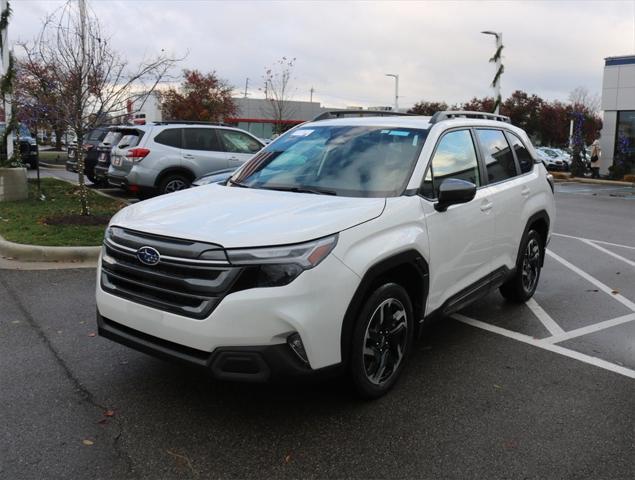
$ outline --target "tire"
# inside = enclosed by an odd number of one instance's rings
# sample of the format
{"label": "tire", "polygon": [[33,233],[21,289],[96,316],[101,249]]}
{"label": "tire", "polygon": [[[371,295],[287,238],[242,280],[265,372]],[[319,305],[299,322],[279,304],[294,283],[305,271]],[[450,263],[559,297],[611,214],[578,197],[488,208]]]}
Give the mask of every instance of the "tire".
{"label": "tire", "polygon": [[[403,368],[412,346],[414,327],[412,303],[405,289],[396,283],[385,283],[375,290],[367,299],[358,316],[352,338],[350,365],[350,376],[357,394],[366,399],[379,398],[390,390],[396,382]],[[384,323],[382,324],[382,309]]]}
{"label": "tire", "polygon": [[544,254],[544,244],[540,234],[536,230],[530,229],[521,242],[520,253],[517,263],[515,274],[500,287],[500,292],[505,299],[516,303],[524,303],[533,296],[538,285]]}
{"label": "tire", "polygon": [[187,176],[180,174],[167,174],[161,181],[159,185],[159,193],[162,194],[170,193],[188,188],[189,188],[191,184],[191,180]]}

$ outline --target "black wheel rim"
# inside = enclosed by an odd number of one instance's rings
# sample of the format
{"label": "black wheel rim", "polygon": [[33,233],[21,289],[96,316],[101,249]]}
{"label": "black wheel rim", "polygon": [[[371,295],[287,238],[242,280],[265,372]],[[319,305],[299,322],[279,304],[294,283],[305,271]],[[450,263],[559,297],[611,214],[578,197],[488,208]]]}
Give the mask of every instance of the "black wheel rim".
{"label": "black wheel rim", "polygon": [[526,292],[530,292],[534,290],[536,286],[539,274],[540,266],[540,247],[537,240],[532,237],[527,244],[523,258],[522,271],[522,285]]}
{"label": "black wheel rim", "polygon": [[382,385],[389,381],[394,375],[402,361],[407,344],[408,332],[408,326],[406,310],[401,302],[393,297],[384,301],[375,309],[367,326],[364,339],[363,358],[364,369],[368,380],[375,385]]}

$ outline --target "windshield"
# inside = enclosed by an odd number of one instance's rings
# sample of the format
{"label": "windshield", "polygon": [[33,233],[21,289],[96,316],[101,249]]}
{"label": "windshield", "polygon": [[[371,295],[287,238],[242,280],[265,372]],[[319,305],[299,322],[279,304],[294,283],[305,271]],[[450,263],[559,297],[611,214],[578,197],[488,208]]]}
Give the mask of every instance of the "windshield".
{"label": "windshield", "polygon": [[428,132],[419,129],[366,126],[308,126],[293,130],[266,147],[254,157],[231,179],[230,184],[243,187],[298,191],[357,197],[383,197],[398,196],[402,194],[413,170]]}

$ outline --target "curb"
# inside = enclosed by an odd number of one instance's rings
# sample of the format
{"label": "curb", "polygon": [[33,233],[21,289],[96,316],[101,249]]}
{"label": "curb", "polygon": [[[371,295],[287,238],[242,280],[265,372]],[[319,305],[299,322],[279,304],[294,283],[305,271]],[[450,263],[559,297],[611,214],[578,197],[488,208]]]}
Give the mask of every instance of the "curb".
{"label": "curb", "polygon": [[101,248],[100,246],[88,247],[84,246],[76,247],[45,246],[20,244],[8,241],[0,236],[0,256],[10,259],[27,262],[97,262]]}
{"label": "curb", "polygon": [[635,183],[613,180],[592,179],[582,178],[573,177],[564,179],[558,178],[554,178],[555,183],[564,183],[568,182],[581,183],[592,184],[605,185],[620,186],[631,187],[635,187]]}
{"label": "curb", "polygon": [[45,167],[45,168],[58,169],[64,169],[66,168],[65,165],[60,165],[47,163],[43,162],[39,162],[39,165]]}

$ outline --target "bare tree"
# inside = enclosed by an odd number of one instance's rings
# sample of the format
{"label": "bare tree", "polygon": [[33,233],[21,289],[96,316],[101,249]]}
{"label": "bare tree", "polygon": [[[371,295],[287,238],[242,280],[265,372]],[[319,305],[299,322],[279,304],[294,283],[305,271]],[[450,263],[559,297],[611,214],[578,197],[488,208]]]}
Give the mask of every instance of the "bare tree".
{"label": "bare tree", "polygon": [[579,86],[570,92],[568,99],[573,106],[579,105],[585,107],[592,114],[598,114],[600,110],[601,103],[599,95],[590,93],[587,88],[582,86]]}
{"label": "bare tree", "polygon": [[274,121],[276,126],[276,133],[281,133],[284,131],[283,126],[283,121],[288,119],[295,113],[295,109],[290,105],[290,85],[296,58],[283,57],[278,60],[270,67],[265,67],[265,73],[263,76],[265,97],[268,102],[269,114]]}
{"label": "bare tree", "polygon": [[42,30],[34,42],[21,44],[26,54],[27,61],[45,65],[53,79],[51,87],[57,89],[56,96],[63,99],[56,107],[60,118],[77,137],[77,163],[80,191],[81,215],[90,215],[84,178],[84,141],[88,132],[111,117],[123,115],[129,101],[139,96],[139,92],[151,93],[177,61],[161,52],[155,57],[142,61],[140,65],[133,67],[112,48],[108,39],[104,36],[98,20],[93,11],[86,7],[85,0],[74,1],[68,0],[63,6],[45,19]]}

